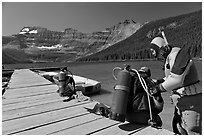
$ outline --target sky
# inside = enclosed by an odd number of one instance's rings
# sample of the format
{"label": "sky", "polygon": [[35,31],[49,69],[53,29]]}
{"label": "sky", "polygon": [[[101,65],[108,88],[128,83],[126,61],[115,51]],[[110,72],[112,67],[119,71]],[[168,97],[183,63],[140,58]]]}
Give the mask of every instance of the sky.
{"label": "sky", "polygon": [[103,1],[87,2],[83,1],[73,2],[68,1],[56,2],[51,1],[49,2],[29,2],[23,1],[20,2],[16,1],[12,2],[2,1],[2,35],[7,36],[19,33],[22,28],[26,26],[40,26],[48,29],[54,31],[63,31],[67,28],[71,28],[76,29],[81,32],[90,33],[96,31],[102,31],[119,23],[127,19],[133,20],[140,23],[179,15],[196,11],[202,9],[202,3],[198,1],[196,2],[188,2],[190,1],[182,2],[145,2],[131,1],[127,2],[123,1],[115,1],[111,2]]}

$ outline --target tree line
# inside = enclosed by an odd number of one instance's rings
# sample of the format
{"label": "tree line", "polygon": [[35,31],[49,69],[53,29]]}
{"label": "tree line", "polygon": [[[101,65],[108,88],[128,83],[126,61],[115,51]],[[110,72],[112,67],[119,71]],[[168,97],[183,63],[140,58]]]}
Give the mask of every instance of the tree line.
{"label": "tree line", "polygon": [[174,17],[172,17],[164,19],[152,21],[146,24],[141,28],[134,34],[128,38],[118,43],[117,43],[110,47],[97,53],[93,54],[89,56],[78,59],[78,61],[93,61],[110,60],[143,59],[151,59],[152,57],[149,51],[149,47],[151,40],[157,35],[153,35],[153,36],[149,38],[147,34],[151,31],[158,31],[158,28],[163,27],[164,27],[165,34],[169,43],[172,47],[183,47],[188,49],[192,57],[196,58],[201,58],[202,56],[202,12],[201,10],[199,11]]}

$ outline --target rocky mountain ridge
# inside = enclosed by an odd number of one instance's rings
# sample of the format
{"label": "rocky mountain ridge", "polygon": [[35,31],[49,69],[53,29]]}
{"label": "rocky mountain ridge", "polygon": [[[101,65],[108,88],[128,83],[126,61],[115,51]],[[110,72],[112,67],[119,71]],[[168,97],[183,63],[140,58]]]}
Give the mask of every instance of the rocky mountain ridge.
{"label": "rocky mountain ridge", "polygon": [[[54,55],[55,61],[68,61],[72,61],[85,56],[90,55],[105,49],[120,41],[125,39],[130,36],[138,30],[142,25],[132,20],[125,20],[124,22],[120,22],[117,24],[109,28],[107,28],[103,31],[99,31],[91,33],[82,33],[77,30],[72,28],[68,28],[61,32],[48,30],[47,28],[33,26],[25,27],[17,34],[12,36],[15,37],[8,42],[3,39],[3,49],[9,49],[13,48],[17,50],[23,50],[31,59],[36,61],[41,60],[40,56],[46,52],[46,54],[60,54],[62,57]],[[69,54],[69,59],[63,60],[63,56],[68,56],[64,54]],[[43,58],[42,60],[48,60]]]}

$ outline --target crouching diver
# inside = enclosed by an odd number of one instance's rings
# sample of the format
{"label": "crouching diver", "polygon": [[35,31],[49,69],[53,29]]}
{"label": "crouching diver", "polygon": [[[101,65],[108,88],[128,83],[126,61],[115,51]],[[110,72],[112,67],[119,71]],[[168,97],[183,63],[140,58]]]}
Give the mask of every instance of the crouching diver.
{"label": "crouching diver", "polygon": [[[70,100],[74,98],[74,95],[76,95],[75,81],[74,81],[72,73],[69,71],[68,71],[67,67],[63,67],[63,69],[62,67],[58,75],[55,75],[53,79],[54,79],[56,83],[59,87],[58,91],[57,91],[61,97],[68,97],[68,100]],[[70,73],[71,75],[68,74]]]}

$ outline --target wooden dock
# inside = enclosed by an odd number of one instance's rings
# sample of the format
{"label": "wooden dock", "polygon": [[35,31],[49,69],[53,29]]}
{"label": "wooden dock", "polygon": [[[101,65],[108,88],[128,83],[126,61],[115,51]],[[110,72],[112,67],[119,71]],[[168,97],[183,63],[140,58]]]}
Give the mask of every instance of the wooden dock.
{"label": "wooden dock", "polygon": [[13,74],[9,83],[9,87],[6,91],[3,97],[2,102],[2,134],[5,135],[67,135],[137,135],[173,135],[173,133],[167,130],[163,129],[158,129],[148,126],[132,124],[127,122],[122,123],[105,118],[99,115],[96,115],[88,112],[85,108],[92,108],[98,102],[94,101],[77,102],[76,100],[72,100],[68,102],[62,102],[66,98],[59,97],[58,93],[56,92],[58,88],[57,85],[53,84],[39,75],[27,69],[22,69],[20,70],[15,70]]}

